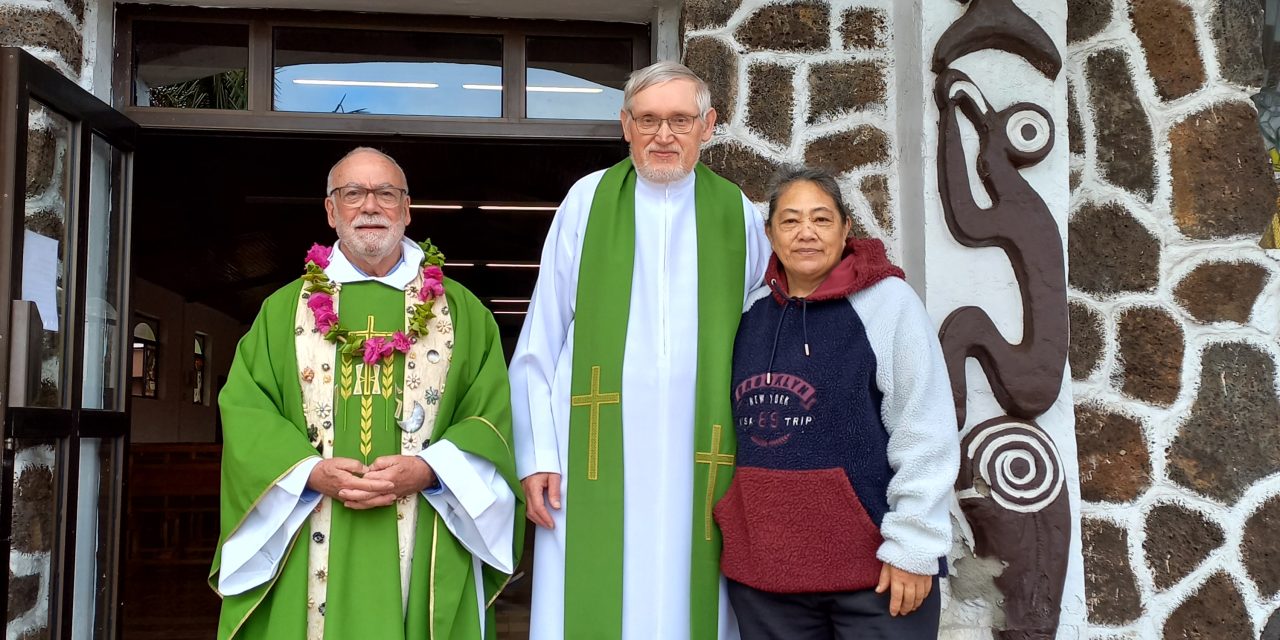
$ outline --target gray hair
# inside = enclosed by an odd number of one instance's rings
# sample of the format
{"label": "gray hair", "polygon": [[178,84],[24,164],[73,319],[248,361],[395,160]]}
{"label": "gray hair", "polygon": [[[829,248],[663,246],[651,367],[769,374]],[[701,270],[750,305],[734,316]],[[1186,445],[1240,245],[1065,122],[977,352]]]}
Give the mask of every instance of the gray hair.
{"label": "gray hair", "polygon": [[634,96],[644,90],[653,86],[676,80],[688,80],[694,82],[696,89],[695,97],[699,117],[703,119],[712,108],[710,92],[706,83],[685,65],[671,61],[660,61],[649,66],[632,72],[624,88],[623,110],[630,113]]}
{"label": "gray hair", "polygon": [[382,151],[371,147],[361,146],[353,149],[347,153],[333,165],[327,175],[325,196],[328,197],[334,189],[333,180],[334,174],[337,168],[347,160],[352,157],[359,154],[372,154],[380,157],[384,159],[392,165],[406,178],[405,191],[407,196],[407,175],[394,158]]}
{"label": "gray hair", "polygon": [[765,220],[765,224],[770,224],[776,211],[780,197],[790,186],[798,182],[810,182],[820,189],[833,200],[841,217],[852,226],[853,220],[852,212],[844,200],[840,187],[831,173],[823,169],[800,166],[782,167],[773,177],[768,188],[768,199],[769,205]]}

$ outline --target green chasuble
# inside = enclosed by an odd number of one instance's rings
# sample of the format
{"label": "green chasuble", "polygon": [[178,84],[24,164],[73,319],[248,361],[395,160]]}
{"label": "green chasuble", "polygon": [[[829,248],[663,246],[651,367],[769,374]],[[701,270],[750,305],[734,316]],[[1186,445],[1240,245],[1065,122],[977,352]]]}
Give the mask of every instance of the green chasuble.
{"label": "green chasuble", "polygon": [[[481,638],[472,555],[456,540],[428,502],[419,494],[410,497],[418,502],[406,612],[402,598],[396,506],[354,511],[333,500],[329,535],[311,531],[310,518],[296,534],[275,576],[264,584],[241,594],[224,597],[217,637],[282,640],[307,638],[308,609],[323,606],[324,640],[471,639]],[[333,421],[310,426],[304,413],[295,341],[297,307],[302,285],[299,279],[270,296],[238,347],[228,380],[219,398],[224,428],[221,535],[209,582],[216,589],[222,546],[267,491],[305,459],[318,455],[311,443],[316,429],[332,429],[333,457],[346,457],[371,463],[379,456],[400,454],[403,433],[396,420],[398,393],[383,393],[384,380],[397,384],[406,365],[404,354],[394,353],[393,369],[369,376],[357,358],[354,376],[343,376],[341,355],[334,371],[306,371],[305,377],[334,375]],[[477,298],[454,281],[445,280],[446,302],[452,325],[452,354],[442,394],[427,392],[425,401],[439,404],[430,442],[447,439],[462,451],[491,460],[517,497],[513,556],[517,563],[523,542],[524,508],[513,457],[508,381],[496,323]],[[341,286],[338,308],[342,325],[353,331],[382,335],[405,330],[405,293],[369,280]],[[325,597],[324,603],[308,602],[309,546],[328,545]],[[483,564],[484,602],[490,605],[509,577]],[[486,613],[485,637],[497,637],[491,606]]]}

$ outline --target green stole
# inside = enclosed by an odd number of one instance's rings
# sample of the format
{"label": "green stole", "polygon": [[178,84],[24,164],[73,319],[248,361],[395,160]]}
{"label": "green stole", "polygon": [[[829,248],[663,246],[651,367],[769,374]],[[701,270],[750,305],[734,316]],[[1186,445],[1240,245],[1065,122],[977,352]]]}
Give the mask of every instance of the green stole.
{"label": "green stole", "polygon": [[[566,507],[565,638],[620,638],[622,630],[624,519],[623,496],[622,375],[635,252],[635,191],[637,176],[629,157],[606,171],[594,195],[581,253],[575,320],[568,467],[571,508]],[[695,464],[690,589],[690,639],[716,638],[718,625],[720,533],[712,524],[711,508],[730,483],[735,445],[731,405],[732,348],[744,297],[745,231],[740,189],[699,163],[696,167],[695,191],[698,279],[698,343],[693,436]]]}

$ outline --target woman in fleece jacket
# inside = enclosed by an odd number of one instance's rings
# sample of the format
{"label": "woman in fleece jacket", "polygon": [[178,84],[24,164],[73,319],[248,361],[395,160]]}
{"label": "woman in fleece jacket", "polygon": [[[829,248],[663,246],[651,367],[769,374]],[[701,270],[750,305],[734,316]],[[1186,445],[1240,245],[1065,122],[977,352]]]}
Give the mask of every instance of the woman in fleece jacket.
{"label": "woman in fleece jacket", "polygon": [[722,568],[744,640],[767,639],[937,638],[940,602],[937,585],[952,540],[949,507],[959,462],[959,442],[945,366],[934,328],[922,304],[877,240],[851,239],[852,217],[832,176],[812,169],[788,169],[778,176],[771,191],[766,230],[774,251],[763,286],[748,296],[735,342],[733,384],[738,464],[732,485],[713,511],[723,534]]}

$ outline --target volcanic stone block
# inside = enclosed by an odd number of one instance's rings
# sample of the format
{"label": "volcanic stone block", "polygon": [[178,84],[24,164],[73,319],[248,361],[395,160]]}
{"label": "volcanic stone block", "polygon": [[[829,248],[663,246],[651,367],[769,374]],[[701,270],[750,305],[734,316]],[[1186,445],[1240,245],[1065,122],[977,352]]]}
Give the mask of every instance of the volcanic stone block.
{"label": "volcanic stone block", "polygon": [[810,0],[802,0],[798,2],[767,5],[759,9],[742,24],[735,33],[735,39],[750,51],[776,50],[802,52],[816,52],[830,49],[829,17],[830,8],[826,2]]}
{"label": "volcanic stone block", "polygon": [[888,19],[883,11],[869,8],[855,8],[847,10],[843,13],[841,25],[839,29],[844,47],[848,49],[880,49],[886,47],[889,39],[888,32]]}
{"label": "volcanic stone block", "polygon": [[1173,184],[1172,213],[1180,231],[1192,239],[1209,239],[1246,235],[1255,240],[1266,227],[1276,209],[1277,190],[1259,129],[1257,113],[1250,103],[1233,101],[1213,105],[1188,116],[1172,128],[1169,135]]}
{"label": "volcanic stone block", "polygon": [[1116,49],[1107,49],[1092,55],[1085,64],[1085,73],[1088,81],[1089,97],[1094,107],[1096,138],[1096,154],[1099,171],[1108,182],[1149,199],[1155,188],[1155,170],[1151,128],[1148,117],[1133,84],[1132,75],[1124,53]]}
{"label": "volcanic stone block", "polygon": [[77,28],[55,11],[47,8],[35,9],[21,6],[0,7],[0,44],[12,46],[31,46],[47,48],[56,51],[71,70],[78,72],[83,61],[82,50],[82,37]]}
{"label": "volcanic stone block", "polygon": [[729,46],[719,39],[712,37],[694,37],[685,44],[684,64],[707,83],[712,98],[712,106],[716,109],[718,122],[727,123],[733,118],[737,92],[738,58]]}
{"label": "volcanic stone block", "polygon": [[871,125],[860,125],[850,130],[825,137],[810,143],[805,153],[805,161],[808,166],[825,168],[836,174],[843,173],[859,167],[882,164],[888,162],[890,145],[888,137],[883,131]]}
{"label": "volcanic stone block", "polygon": [[1095,204],[1090,203],[1082,206],[1070,220],[1068,238],[1069,279],[1072,286],[1084,291],[1100,295],[1110,295],[1125,292],[1154,290],[1159,280],[1160,242],[1118,203]]}
{"label": "volcanic stone block", "polygon": [[1175,401],[1181,388],[1181,374],[1184,350],[1183,328],[1165,309],[1157,307],[1131,307],[1119,316],[1118,329],[1119,357],[1122,367],[1120,374],[1123,393],[1147,402],[1167,406]]}
{"label": "volcanic stone block", "polygon": [[1263,81],[1263,64],[1262,41],[1264,18],[1264,5],[1258,0],[1219,0],[1215,11],[1210,20],[1213,36],[1217,47],[1219,63],[1223,77],[1235,83],[1252,87],[1259,87]]}
{"label": "volcanic stone block", "polygon": [[867,61],[833,62],[815,64],[810,68],[809,77],[810,92],[808,122],[813,123],[852,111],[862,110],[883,104],[886,97],[886,86],[883,64]]}
{"label": "volcanic stone block", "polygon": [[734,142],[727,142],[706,147],[702,153],[702,159],[712,170],[737,184],[752,201],[761,202],[766,198],[768,185],[778,167],[774,162],[760,155],[750,148]]}
{"label": "volcanic stone block", "polygon": [[1251,638],[1253,631],[1245,604],[1236,586],[1227,575],[1220,573],[1211,577],[1189,599],[1184,602],[1169,616],[1164,625],[1163,636],[1164,640],[1187,639],[1222,640],[1229,638]]}
{"label": "volcanic stone block", "polygon": [[1069,362],[1073,379],[1080,380],[1087,379],[1097,367],[1102,358],[1104,349],[1103,318],[1087,303],[1073,300],[1069,304],[1070,337],[1069,350]]}
{"label": "volcanic stone block", "polygon": [[685,29],[689,30],[713,28],[724,25],[732,16],[741,4],[741,0],[686,0],[683,4],[683,18]]}
{"label": "volcanic stone block", "polygon": [[28,466],[16,479],[14,491],[12,544],[15,551],[32,554],[50,552],[54,543],[54,503],[55,495],[54,474],[50,467],[43,465]]}
{"label": "volcanic stone block", "polygon": [[1142,605],[1135,578],[1129,559],[1127,531],[1105,520],[1083,518],[1082,523],[1082,541],[1085,577],[1085,591],[1088,621],[1095,624],[1122,625],[1136,620],[1142,613]]}
{"label": "volcanic stone block", "polygon": [[771,142],[785,147],[791,140],[794,109],[794,93],[793,86],[794,70],[791,66],[769,63],[752,64],[748,69],[748,84],[747,125]]}
{"label": "volcanic stone block", "polygon": [[1172,100],[1190,94],[1202,86],[1205,80],[1204,66],[1196,44],[1194,18],[1190,8],[1178,0],[1133,0],[1131,7],[1131,19],[1145,55],[1148,69],[1155,83],[1157,91],[1164,100]]}
{"label": "volcanic stone block", "polygon": [[872,213],[882,230],[888,234],[892,234],[895,228],[892,206],[892,195],[890,191],[887,176],[880,174],[875,174],[862,177],[859,188],[871,209]]}
{"label": "volcanic stone block", "polygon": [[1265,268],[1250,262],[1207,262],[1198,266],[1176,286],[1174,292],[1179,304],[1199,321],[1205,323],[1223,321],[1244,323],[1248,321],[1257,298],[1268,281],[1269,275]]}
{"label": "volcanic stone block", "polygon": [[1091,502],[1128,502],[1140,496],[1151,485],[1151,467],[1148,447],[1141,424],[1136,420],[1093,405],[1076,404],[1076,433],[1081,496],[1083,500]]}
{"label": "volcanic stone block", "polygon": [[11,623],[20,616],[26,613],[36,605],[39,597],[40,575],[15,576],[10,570],[9,575],[9,596],[7,622]]}
{"label": "volcanic stone block", "polygon": [[1097,34],[1111,22],[1112,16],[1112,0],[1067,0],[1067,36],[1069,45],[1091,37]]}
{"label": "volcanic stone block", "polygon": [[26,167],[26,198],[31,199],[43,193],[52,183],[53,176],[58,168],[58,141],[52,129],[46,128],[33,128],[28,131]]}
{"label": "volcanic stone block", "polygon": [[1168,451],[1168,475],[1175,482],[1228,505],[1234,502],[1256,481],[1274,473],[1280,466],[1280,405],[1275,392],[1275,364],[1266,352],[1251,344],[1236,342],[1213,344],[1204,350],[1199,391],[1190,413]]}
{"label": "volcanic stone block", "polygon": [[1079,112],[1076,104],[1074,83],[1068,81],[1068,145],[1070,154],[1083,155],[1086,151],[1085,140],[1085,134]]}
{"label": "volcanic stone block", "polygon": [[1280,496],[1272,496],[1246,521],[1241,552],[1250,577],[1256,584],[1263,598],[1271,598],[1280,593],[1280,534]]}
{"label": "volcanic stone block", "polygon": [[1198,512],[1174,503],[1155,505],[1147,514],[1143,547],[1146,563],[1152,572],[1155,586],[1159,589],[1167,589],[1192,572],[1214,550],[1224,543],[1224,534],[1221,527]]}

